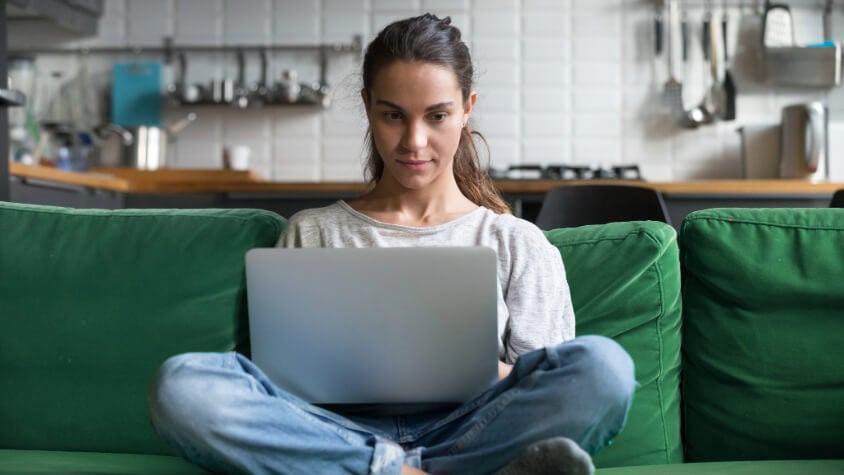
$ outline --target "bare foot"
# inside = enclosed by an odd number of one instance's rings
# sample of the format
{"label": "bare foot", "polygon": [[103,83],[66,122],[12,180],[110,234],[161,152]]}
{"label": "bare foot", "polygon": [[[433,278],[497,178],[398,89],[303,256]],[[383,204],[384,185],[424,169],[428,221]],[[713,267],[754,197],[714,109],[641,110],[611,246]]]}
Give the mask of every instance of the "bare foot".
{"label": "bare foot", "polygon": [[401,469],[400,475],[429,475],[425,472],[419,469],[412,467],[408,465],[403,465]]}

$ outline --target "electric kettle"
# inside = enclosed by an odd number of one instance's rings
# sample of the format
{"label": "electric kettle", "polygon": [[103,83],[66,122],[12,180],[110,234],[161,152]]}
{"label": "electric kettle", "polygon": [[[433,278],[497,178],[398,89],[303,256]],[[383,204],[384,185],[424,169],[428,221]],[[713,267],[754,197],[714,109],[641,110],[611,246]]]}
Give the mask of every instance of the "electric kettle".
{"label": "electric kettle", "polygon": [[782,108],[780,132],[780,178],[807,179],[811,181],[820,181],[828,178],[827,112],[825,106],[819,102],[792,105]]}

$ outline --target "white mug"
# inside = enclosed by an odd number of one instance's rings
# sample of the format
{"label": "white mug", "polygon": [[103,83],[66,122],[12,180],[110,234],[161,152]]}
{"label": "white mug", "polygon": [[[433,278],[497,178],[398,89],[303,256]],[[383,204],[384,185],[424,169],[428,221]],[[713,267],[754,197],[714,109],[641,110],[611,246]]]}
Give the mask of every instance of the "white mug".
{"label": "white mug", "polygon": [[229,145],[224,148],[224,154],[223,158],[224,168],[234,170],[248,170],[250,161],[251,149],[245,145]]}

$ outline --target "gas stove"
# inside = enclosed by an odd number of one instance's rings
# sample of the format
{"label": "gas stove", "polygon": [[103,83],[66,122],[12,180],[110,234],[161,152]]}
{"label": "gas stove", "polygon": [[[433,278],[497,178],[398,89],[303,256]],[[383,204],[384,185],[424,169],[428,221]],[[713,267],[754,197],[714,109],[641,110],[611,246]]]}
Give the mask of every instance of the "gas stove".
{"label": "gas stove", "polygon": [[622,165],[607,167],[595,167],[557,164],[543,165],[522,164],[509,166],[506,170],[498,169],[490,169],[490,176],[495,179],[530,180],[577,180],[610,179],[639,180],[643,179],[638,165]]}

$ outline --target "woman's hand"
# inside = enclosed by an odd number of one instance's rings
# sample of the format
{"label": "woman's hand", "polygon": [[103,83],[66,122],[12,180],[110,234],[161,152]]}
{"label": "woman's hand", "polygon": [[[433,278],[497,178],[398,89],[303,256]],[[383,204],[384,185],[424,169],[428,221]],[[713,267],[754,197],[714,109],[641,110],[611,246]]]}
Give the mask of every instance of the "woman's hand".
{"label": "woman's hand", "polygon": [[501,380],[505,378],[509,375],[511,371],[513,366],[500,361],[498,361],[498,366],[499,380]]}

